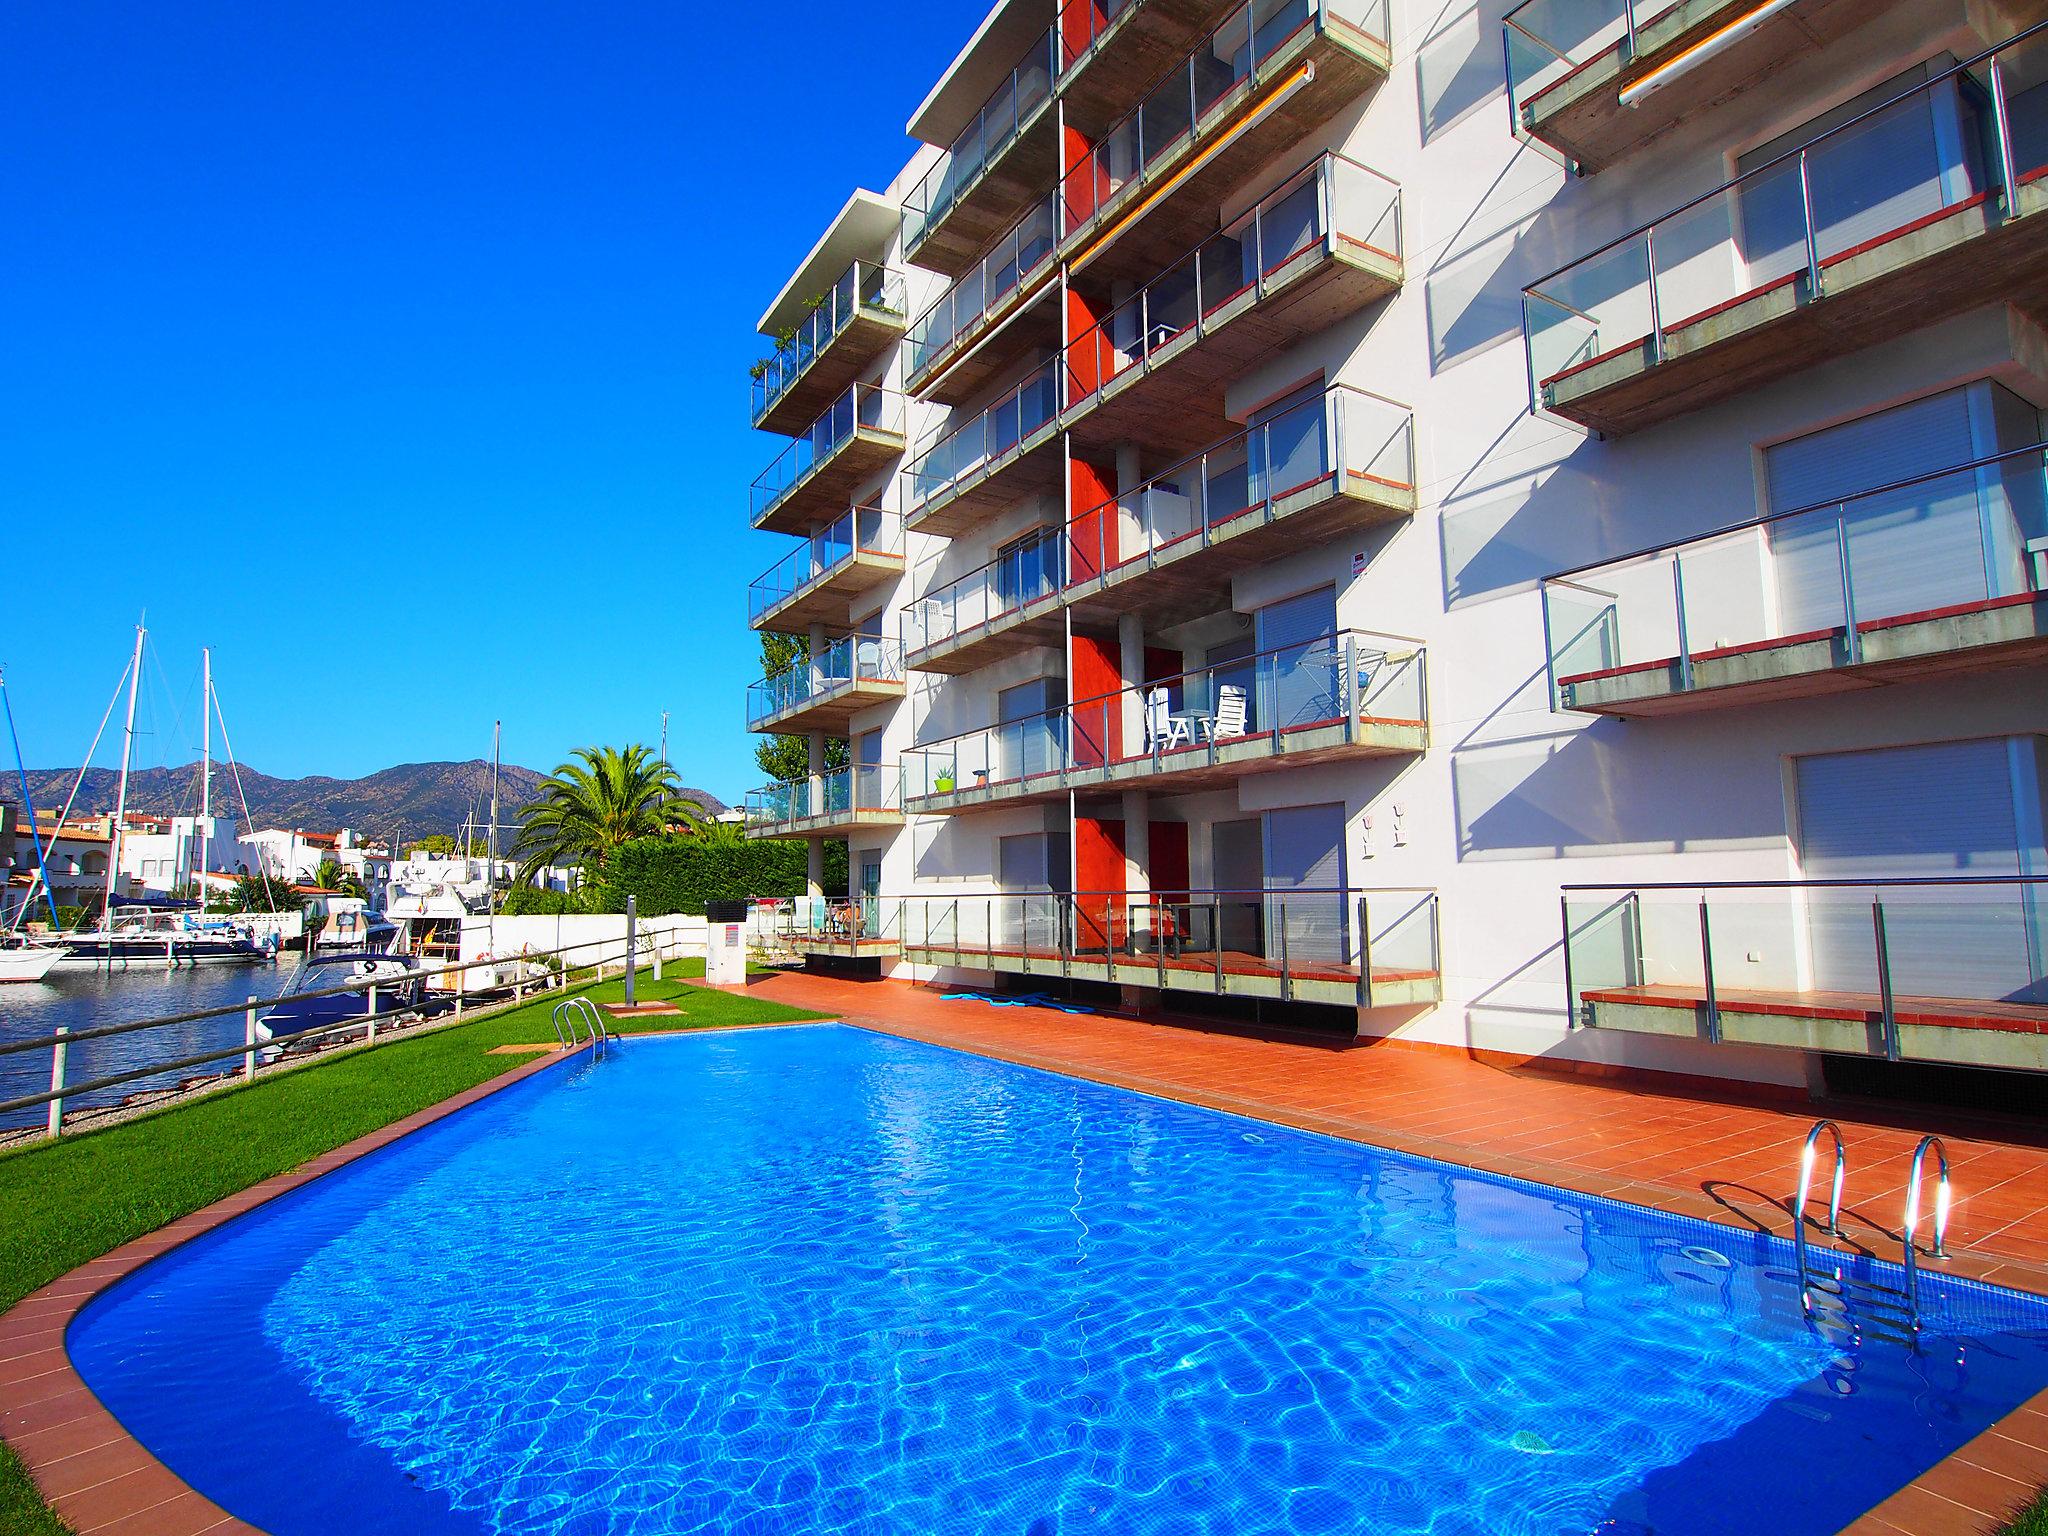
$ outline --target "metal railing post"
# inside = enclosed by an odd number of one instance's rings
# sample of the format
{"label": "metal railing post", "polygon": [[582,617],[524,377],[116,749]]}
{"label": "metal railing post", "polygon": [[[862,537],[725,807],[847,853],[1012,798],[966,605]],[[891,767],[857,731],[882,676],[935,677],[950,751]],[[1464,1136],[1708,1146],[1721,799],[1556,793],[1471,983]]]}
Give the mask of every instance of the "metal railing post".
{"label": "metal railing post", "polygon": [[1644,233],[1652,351],[1652,364],[1661,364],[1665,357],[1664,333],[1662,329],[1657,266],[1654,245],[1654,227]]}
{"label": "metal railing post", "polygon": [[1809,301],[1821,297],[1821,271],[1819,259],[1810,179],[1809,156],[1806,150],[1801,149],[1798,162],[1807,258],[1808,288]]}
{"label": "metal railing post", "polygon": [[373,982],[367,990],[366,1031],[366,1042],[374,1042],[376,1037],[377,1017],[379,1000],[378,995],[378,986]]}
{"label": "metal railing post", "polygon": [[1223,942],[1221,931],[1221,914],[1222,906],[1220,894],[1215,894],[1212,903],[1212,931],[1211,935],[1214,964],[1215,989],[1219,996],[1224,990]]}
{"label": "metal railing post", "polygon": [[1847,532],[1846,504],[1838,514],[1838,562],[1840,568],[1845,629],[1844,635],[1845,659],[1850,665],[1860,662],[1862,648],[1853,585],[1853,574]]}
{"label": "metal railing post", "polygon": [[1370,955],[1367,920],[1368,912],[1368,898],[1362,894],[1357,901],[1357,915],[1359,942],[1359,954],[1357,994],[1357,1007],[1368,1009],[1371,1005]]}
{"label": "metal railing post", "polygon": [[246,1000],[247,1005],[244,1018],[244,1037],[243,1076],[246,1081],[252,1081],[255,1075],[257,1063],[257,1033],[256,996],[250,994]]}
{"label": "metal railing post", "polygon": [[1289,940],[1285,898],[1278,903],[1278,917],[1282,994],[1283,1000],[1292,1001],[1292,985],[1289,958]]}
{"label": "metal railing post", "polygon": [[1887,927],[1881,895],[1874,895],[1872,905],[1873,930],[1881,1006],[1881,1037],[1885,1060],[1897,1062],[1902,1059],[1902,1049],[1895,1007],[1891,969],[1889,963]]}
{"label": "metal railing post", "polygon": [[1720,1043],[1721,1031],[1711,949],[1711,934],[1708,901],[1703,893],[1699,905],[1699,924],[1703,965],[1706,1017],[1706,1039],[1711,1045]]}
{"label": "metal railing post", "polygon": [[56,1039],[52,1044],[50,1092],[53,1096],[49,1101],[47,1113],[47,1134],[53,1138],[61,1136],[63,1116],[63,1092],[65,1088],[68,1062],[68,1047],[65,1038],[69,1033],[69,1027],[59,1025],[55,1031]]}
{"label": "metal railing post", "polygon": [[1673,555],[1674,596],[1679,656],[1679,679],[1681,691],[1690,692],[1694,682],[1683,578],[1682,559]]}
{"label": "metal railing post", "polygon": [[1989,66],[1989,80],[1995,130],[1997,136],[2002,186],[2006,218],[2018,216],[2019,187],[2013,157],[2013,140],[2002,70],[2002,56],[1994,53]]}
{"label": "metal railing post", "polygon": [[1561,931],[1563,936],[1562,956],[1567,1007],[1567,1032],[1579,1027],[1579,1007],[1574,988],[1572,958],[1572,929],[1569,897],[1561,891],[1560,898]]}

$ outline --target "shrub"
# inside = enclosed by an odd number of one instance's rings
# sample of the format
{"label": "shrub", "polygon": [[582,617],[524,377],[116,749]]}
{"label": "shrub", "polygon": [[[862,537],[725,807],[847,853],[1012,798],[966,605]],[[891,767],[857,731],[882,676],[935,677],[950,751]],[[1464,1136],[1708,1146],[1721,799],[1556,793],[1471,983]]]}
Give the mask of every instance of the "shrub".
{"label": "shrub", "polygon": [[509,916],[530,915],[558,915],[584,913],[592,910],[584,892],[567,892],[530,886],[515,886],[505,896],[499,905],[499,913]]}
{"label": "shrub", "polygon": [[[635,897],[641,916],[702,912],[706,902],[801,894],[805,887],[807,853],[803,842],[796,840],[752,840],[736,845],[718,845],[687,834],[673,834],[625,843],[609,857],[599,885],[592,891],[592,911],[622,912],[628,895]],[[847,879],[847,847],[842,841],[826,844],[824,882],[828,894],[845,895]]]}

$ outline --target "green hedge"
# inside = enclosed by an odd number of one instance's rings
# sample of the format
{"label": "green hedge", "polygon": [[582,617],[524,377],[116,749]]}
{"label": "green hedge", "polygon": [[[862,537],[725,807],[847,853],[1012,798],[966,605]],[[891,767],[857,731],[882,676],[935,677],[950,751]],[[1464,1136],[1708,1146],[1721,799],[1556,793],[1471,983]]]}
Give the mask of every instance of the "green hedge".
{"label": "green hedge", "polygon": [[[712,844],[687,835],[671,835],[629,842],[612,855],[603,874],[588,889],[571,894],[523,887],[510,892],[499,910],[509,915],[624,911],[628,895],[634,896],[641,916],[702,912],[706,902],[803,894],[807,865],[805,843],[794,840],[757,840],[735,845]],[[845,842],[825,844],[824,885],[827,895],[843,896],[847,892],[848,856]]]}

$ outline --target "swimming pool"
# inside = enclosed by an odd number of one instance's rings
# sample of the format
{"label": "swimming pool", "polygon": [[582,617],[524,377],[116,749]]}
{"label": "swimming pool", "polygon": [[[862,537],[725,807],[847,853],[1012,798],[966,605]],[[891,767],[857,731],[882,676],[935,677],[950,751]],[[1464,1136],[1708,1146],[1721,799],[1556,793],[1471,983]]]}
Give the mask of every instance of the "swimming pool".
{"label": "swimming pool", "polygon": [[1817,1336],[1803,1322],[1787,1244],[836,1025],[628,1040],[599,1062],[568,1061],[228,1224],[139,1271],[84,1310],[68,1337],[79,1372],[133,1434],[196,1488],[275,1536],[309,1533],[1129,1533],[1133,1536],[1361,1531],[1504,1536],[1736,1532],[1831,1533],[2048,1383],[2048,1302],[1930,1275],[1923,1347]]}

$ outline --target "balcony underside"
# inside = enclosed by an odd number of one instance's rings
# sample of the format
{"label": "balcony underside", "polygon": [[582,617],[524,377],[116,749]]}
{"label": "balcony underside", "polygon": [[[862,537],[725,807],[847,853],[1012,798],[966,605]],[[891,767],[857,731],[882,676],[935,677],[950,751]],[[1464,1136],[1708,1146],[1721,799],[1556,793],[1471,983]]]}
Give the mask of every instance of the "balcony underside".
{"label": "balcony underside", "polygon": [[808,956],[848,959],[888,958],[902,953],[902,946],[896,938],[871,937],[867,938],[813,936],[800,934],[785,934],[780,937],[785,946]]}
{"label": "balcony underside", "polygon": [[[1899,996],[1892,1003],[1905,1059],[2035,1071],[2048,1070],[2048,1007],[1996,1001]],[[1716,987],[1714,1000],[1722,1042],[1795,1048],[1858,1056],[1884,1056],[1883,1000],[1879,995],[1846,992],[1729,990]],[[1590,1026],[1683,1038],[1708,1038],[1709,1011],[1704,990],[1663,984],[1582,991],[1583,1014]]]}
{"label": "balcony underside", "polygon": [[2048,189],[2038,178],[2021,187],[2022,217],[2002,220],[1984,195],[1824,261],[1821,299],[1810,299],[1804,269],[1666,328],[1664,360],[1654,362],[1651,338],[1641,336],[1541,381],[1545,408],[1602,434],[1617,436],[1651,426],[1998,299],[2038,308],[2048,293]]}
{"label": "balcony underside", "polygon": [[1803,58],[1907,0],[1797,0],[1746,35],[1679,74],[1631,107],[1621,105],[1620,92],[1690,50],[1710,35],[1758,9],[1764,0],[1685,0],[1639,29],[1632,57],[1626,37],[1522,101],[1524,130],[1576,163],[1582,174],[1590,175],[1625,159],[1680,123],[1768,81]]}
{"label": "balcony underside", "polygon": [[908,664],[927,672],[962,675],[1039,646],[1064,644],[1063,608],[1072,607],[1078,631],[1113,633],[1120,613],[1143,614],[1151,628],[1212,613],[1233,605],[1233,574],[1291,551],[1412,516],[1416,503],[1414,487],[1348,471],[1341,477],[1328,475],[1210,524],[1206,543],[1193,531],[1068,585],[907,656]]}
{"label": "balcony underside", "polygon": [[902,700],[905,690],[902,682],[862,681],[795,705],[750,724],[751,732],[767,734],[804,734],[814,731],[845,736],[854,717],[877,704]]}
{"label": "balcony underside", "polygon": [[1096,765],[1058,769],[1019,778],[965,786],[945,793],[907,797],[907,808],[919,814],[953,814],[987,807],[1019,805],[1059,799],[1071,792],[1138,785],[1174,794],[1228,787],[1257,774],[1327,762],[1419,754],[1427,749],[1427,727],[1422,722],[1367,719],[1348,729],[1342,720],[1115,759]]}
{"label": "balcony underside", "polygon": [[794,436],[815,421],[829,405],[855,383],[889,347],[902,339],[907,328],[907,317],[864,308],[857,312],[755,424],[759,429]]}
{"label": "balcony underside", "polygon": [[1229,12],[1231,0],[1138,0],[1118,16],[1062,73],[1058,91],[1069,123],[1091,137],[1097,135],[1136,108],[1149,87],[1183,59]]}
{"label": "balcony underside", "polygon": [[901,827],[904,823],[903,812],[896,810],[849,807],[826,812],[818,816],[794,818],[786,821],[751,823],[745,828],[745,836],[755,839],[768,839],[802,837],[841,838],[864,829]]}
{"label": "balcony underside", "polygon": [[1135,439],[1155,451],[1187,454],[1225,435],[1235,426],[1224,413],[1225,386],[1265,358],[1397,291],[1403,278],[1400,258],[1341,235],[1330,250],[1319,244],[1279,264],[1266,275],[1264,296],[1251,286],[1212,306],[1199,324],[1153,346],[1148,354],[1070,408],[1063,417],[1078,449],[1104,447]]}
{"label": "balcony underside", "polygon": [[903,433],[863,427],[856,430],[794,487],[752,522],[758,530],[804,535],[847,510],[857,500],[860,492],[902,455],[905,445]]}
{"label": "balcony underside", "polygon": [[752,624],[753,628],[800,634],[816,623],[842,627],[847,624],[851,602],[861,594],[901,577],[904,569],[904,557],[857,550],[823,575],[763,612]]}
{"label": "balcony underside", "polygon": [[1564,708],[1623,717],[1679,713],[1821,695],[2048,662],[2048,595],[2022,595],[1858,624],[1861,658],[1851,663],[1842,627],[1757,644],[1694,652],[1691,689],[1685,688],[1679,660],[1666,658],[1595,672],[1561,676],[1558,680]]}
{"label": "balcony underside", "polygon": [[905,256],[916,265],[955,279],[970,268],[996,239],[1008,231],[1035,201],[1042,200],[1058,178],[1058,138],[1055,111],[1050,97],[1012,140],[934,223],[928,225],[922,238]]}
{"label": "balcony underside", "polygon": [[1018,360],[1036,351],[1056,349],[1062,342],[1057,280],[1040,276],[1022,296],[1010,295],[985,319],[969,329],[928,366],[906,378],[906,391],[920,399],[959,407],[980,393],[995,377]]}
{"label": "balcony underside", "polygon": [[946,942],[912,942],[904,945],[904,956],[915,963],[1029,976],[1050,976],[1147,988],[1348,1006],[1409,1006],[1441,1002],[1442,986],[1438,973],[1372,967],[1369,982],[1363,984],[1356,965],[1290,963],[1284,970],[1278,961],[1243,951],[1190,951],[1143,956],[1061,951],[1018,944],[956,947]]}
{"label": "balcony underside", "polygon": [[1387,77],[1390,58],[1385,44],[1332,17],[1327,32],[1307,26],[1267,65],[1256,97],[1248,85],[1240,85],[1209,110],[1202,130],[1159,156],[1143,177],[1128,181],[1062,239],[1061,256],[1096,278],[1142,280],[1177,260],[1220,227],[1224,205],[1273,159],[1308,138],[1339,112],[1369,97]]}
{"label": "balcony underside", "polygon": [[1064,648],[1066,632],[1062,593],[1054,592],[999,614],[982,624],[963,628],[959,633],[925,649],[906,653],[906,664],[924,672],[952,675],[970,674],[999,660],[1041,647]]}
{"label": "balcony underside", "polygon": [[1059,426],[1056,419],[1035,430],[1015,447],[926,502],[924,506],[904,520],[906,529],[921,534],[955,537],[990,516],[1034,494],[1059,488],[1064,464]]}

